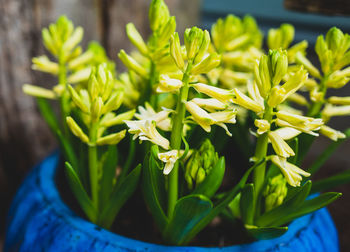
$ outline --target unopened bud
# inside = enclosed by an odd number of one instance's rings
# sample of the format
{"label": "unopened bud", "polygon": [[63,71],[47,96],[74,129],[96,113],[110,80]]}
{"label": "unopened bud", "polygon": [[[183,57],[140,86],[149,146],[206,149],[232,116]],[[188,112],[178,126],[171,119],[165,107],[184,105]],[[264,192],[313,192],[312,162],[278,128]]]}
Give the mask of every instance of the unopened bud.
{"label": "unopened bud", "polygon": [[74,120],[72,117],[68,116],[66,119],[67,124],[70,129],[75,136],[81,139],[81,141],[85,143],[89,143],[89,139],[88,137],[79,126]]}
{"label": "unopened bud", "polygon": [[140,65],[137,61],[130,56],[123,50],[121,50],[118,55],[118,56],[125,66],[129,69],[133,71],[139,75],[144,78],[148,78],[148,74],[145,68]]}
{"label": "unopened bud", "polygon": [[149,20],[151,29],[154,31],[158,30],[158,29],[168,21],[169,17],[169,12],[168,8],[164,2],[163,0],[152,0],[149,10]]}
{"label": "unopened bud", "polygon": [[184,68],[184,62],[181,51],[181,47],[178,33],[175,33],[172,37],[171,35],[170,46],[170,53],[177,66],[180,70],[183,70]]}
{"label": "unopened bud", "polygon": [[98,138],[96,142],[97,145],[115,145],[119,143],[125,136],[126,132],[126,130],[122,130],[122,131],[102,137]]}
{"label": "unopened bud", "polygon": [[147,45],[145,43],[142,37],[138,31],[137,30],[133,23],[128,23],[126,26],[126,31],[127,35],[131,42],[143,55],[147,55],[148,51]]}

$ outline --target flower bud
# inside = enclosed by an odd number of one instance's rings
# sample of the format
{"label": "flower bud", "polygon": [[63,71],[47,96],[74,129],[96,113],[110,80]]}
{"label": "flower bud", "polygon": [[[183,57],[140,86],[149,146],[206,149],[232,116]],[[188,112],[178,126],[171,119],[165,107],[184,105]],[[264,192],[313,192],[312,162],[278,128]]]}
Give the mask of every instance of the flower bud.
{"label": "flower bud", "polygon": [[265,211],[267,212],[275,208],[283,203],[283,201],[287,195],[287,191],[288,191],[286,183],[286,179],[280,174],[278,175],[269,179],[264,192],[263,194],[265,198]]}
{"label": "flower bud", "polygon": [[74,31],[72,35],[66,40],[62,46],[62,50],[68,52],[69,52],[77,46],[81,41],[83,37],[84,32],[82,27],[77,27]]}
{"label": "flower bud", "polygon": [[182,71],[184,70],[184,62],[181,51],[181,47],[178,33],[176,32],[175,34],[171,36],[170,45],[170,53],[178,68]]}
{"label": "flower bud", "polygon": [[123,50],[121,50],[118,55],[118,56],[123,63],[128,69],[133,71],[139,75],[144,78],[148,78],[148,74],[145,68],[140,65],[137,61],[130,56]]}
{"label": "flower bud", "polygon": [[271,90],[271,78],[270,73],[268,56],[267,55],[263,55],[260,59],[259,64],[259,71],[254,73],[258,74],[258,77],[255,77],[259,80],[257,82],[260,93],[264,98],[267,97],[267,93],[268,95],[270,88]]}
{"label": "flower bud", "polygon": [[194,63],[197,63],[203,60],[204,55],[206,54],[208,49],[210,45],[210,35],[208,31],[206,30],[204,30],[203,33],[203,38],[202,43],[197,54],[195,58]]}
{"label": "flower bud", "polygon": [[159,93],[175,92],[179,90],[183,85],[183,83],[181,80],[169,78],[169,76],[164,74],[161,74],[159,78],[159,84],[156,91]]}
{"label": "flower bud", "polygon": [[169,17],[169,12],[168,8],[164,2],[163,0],[152,0],[149,10],[149,20],[152,31],[156,31],[157,30],[164,24],[168,21]]}
{"label": "flower bud", "polygon": [[173,15],[172,17],[170,17],[167,23],[163,26],[159,36],[158,39],[158,46],[162,47],[168,43],[170,38],[174,33],[176,29],[176,19]]}
{"label": "flower bud", "polygon": [[311,75],[317,78],[321,78],[321,76],[319,70],[304,56],[301,52],[297,52],[295,56],[295,59],[296,63],[303,65],[308,71]]}
{"label": "flower bud", "polygon": [[232,99],[234,95],[232,91],[224,89],[201,83],[197,83],[192,85],[194,89],[199,92],[207,95],[220,101],[224,103],[226,103]]}
{"label": "flower bud", "polygon": [[94,73],[95,73],[95,69],[92,69],[89,79],[88,84],[88,92],[90,96],[91,101],[94,101],[97,97],[99,93],[98,83]]}
{"label": "flower bud", "polygon": [[272,76],[272,85],[274,86],[278,85],[284,76],[287,72],[288,66],[288,61],[287,52],[285,51],[280,51],[274,50],[269,52],[269,59],[271,68]]}
{"label": "flower bud", "polygon": [[71,85],[68,85],[68,90],[72,99],[74,103],[81,111],[85,113],[89,113],[89,109],[83,101],[79,95]]}
{"label": "flower bud", "polygon": [[329,138],[334,141],[338,141],[338,139],[341,139],[346,138],[346,135],[340,131],[338,131],[332,128],[325,125],[321,126],[321,127],[319,132],[323,135]]}
{"label": "flower bud", "polygon": [[72,117],[68,116],[67,118],[66,116],[66,121],[68,126],[74,135],[81,139],[81,141],[85,143],[89,143],[89,139],[88,137],[79,126],[74,120]]}
{"label": "flower bud", "polygon": [[102,113],[103,106],[103,102],[101,97],[97,97],[97,99],[96,99],[92,102],[90,111],[91,115],[91,117],[92,121],[96,122],[100,117]]}
{"label": "flower bud", "polygon": [[291,157],[289,156],[294,156],[295,154],[293,150],[277,133],[273,131],[271,131],[268,133],[268,137],[276,154],[281,157],[286,158]]}
{"label": "flower bud", "polygon": [[218,160],[218,155],[214,147],[211,143],[209,139],[206,139],[202,144],[199,149],[194,151],[186,165],[185,178],[188,184],[189,189],[191,190],[202,182],[209,173]]}
{"label": "flower bud", "polygon": [[133,23],[128,23],[126,26],[126,32],[129,39],[134,46],[139,50],[141,54],[146,55],[147,55],[148,51],[147,45],[145,43],[142,37],[138,31],[137,30]]}
{"label": "flower bud", "polygon": [[91,73],[91,67],[88,67],[84,68],[75,72],[67,77],[67,82],[72,84],[76,84],[76,83],[88,81],[89,77]]}
{"label": "flower bud", "polygon": [[42,31],[42,36],[44,45],[48,51],[49,51],[54,55],[56,56],[58,53],[57,46],[56,48],[55,43],[51,35],[50,34],[49,30],[46,28],[45,27]]}
{"label": "flower bud", "polygon": [[126,130],[123,130],[117,133],[110,134],[106,136],[98,138],[96,142],[97,145],[115,145],[119,143],[125,136],[126,132]]}
{"label": "flower bud", "polygon": [[340,97],[332,96],[330,97],[329,97],[327,101],[332,104],[337,105],[350,105],[350,96],[344,97]]}
{"label": "flower bud", "polygon": [[[335,27],[332,27],[327,33],[325,39],[329,50],[333,51],[334,54],[339,50],[343,41],[344,36],[343,32],[339,29]],[[333,55],[335,56],[337,55]]]}
{"label": "flower bud", "polygon": [[[123,113],[119,114],[118,115],[111,118],[106,117],[104,116],[101,120],[100,124],[105,127],[109,127],[120,124],[123,124],[125,120],[131,120],[134,115],[136,111],[137,110],[133,109]],[[105,115],[109,115],[111,113],[109,113]]]}
{"label": "flower bud", "polygon": [[302,180],[302,176],[307,177],[309,177],[311,174],[288,162],[281,162],[281,158],[275,155],[271,156],[271,161],[280,169],[288,184],[294,187],[299,186]]}
{"label": "flower bud", "polygon": [[51,90],[47,89],[41,87],[28,84],[24,84],[22,88],[24,93],[31,96],[44,98],[49,99],[57,99],[57,96],[55,92]]}
{"label": "flower bud", "polygon": [[197,122],[206,132],[210,132],[211,130],[211,126],[209,126],[213,124],[216,122],[214,118],[213,118],[204,110],[198,106],[198,105],[191,101],[187,101],[189,102],[186,102],[186,108],[191,114],[195,122]]}
{"label": "flower bud", "polygon": [[32,68],[34,70],[38,70],[44,72],[50,73],[54,75],[57,75],[59,70],[59,67],[57,63],[50,61],[48,57],[46,56],[41,56],[39,57],[34,57],[32,60],[33,63]]}
{"label": "flower bud", "polygon": [[264,111],[264,104],[262,104],[250,98],[244,94],[236,88],[234,89],[235,97],[233,100],[233,102],[245,108],[253,111],[258,114]]}
{"label": "flower bud", "polygon": [[260,135],[265,133],[270,130],[270,125],[268,121],[263,119],[257,119],[254,121],[254,125],[258,128],[257,133]]}
{"label": "flower bud", "polygon": [[117,110],[121,105],[123,101],[124,93],[125,92],[118,90],[120,91],[115,91],[109,98],[105,105],[104,105],[102,110],[102,114],[105,114],[114,110]]}
{"label": "flower bud", "polygon": [[184,39],[187,55],[188,60],[191,61],[195,58],[198,53],[203,41],[203,32],[200,28],[194,27],[193,27],[185,30]]}
{"label": "flower bud", "polygon": [[220,62],[221,56],[215,53],[213,53],[204,58],[202,61],[195,65],[193,67],[191,70],[191,74],[196,75],[204,73],[207,73],[218,66],[219,66]]}
{"label": "flower bud", "polygon": [[229,106],[225,104],[214,98],[208,98],[210,99],[204,98],[195,98],[191,100],[191,101],[198,105],[200,107],[207,110],[207,111],[222,110],[226,109]]}

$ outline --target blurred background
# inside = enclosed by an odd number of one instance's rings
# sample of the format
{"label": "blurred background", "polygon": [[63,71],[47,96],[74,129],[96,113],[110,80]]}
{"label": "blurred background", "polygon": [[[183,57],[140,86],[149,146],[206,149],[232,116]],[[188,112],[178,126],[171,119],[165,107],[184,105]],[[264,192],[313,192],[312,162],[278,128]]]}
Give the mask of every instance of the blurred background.
{"label": "blurred background", "polygon": [[[117,57],[119,49],[132,50],[125,33],[125,25],[132,21],[144,37],[149,33],[147,11],[150,0],[0,0],[0,207],[0,251],[4,237],[6,218],[11,200],[23,179],[33,166],[57,147],[55,140],[39,113],[34,98],[22,94],[22,84],[27,83],[48,87],[57,83],[47,75],[31,70],[31,58],[44,53],[41,37],[41,29],[57,19],[60,15],[65,14],[77,25],[83,26],[85,32],[83,46],[92,40],[97,40],[105,47],[109,57],[117,62],[117,70],[123,69]],[[318,35],[326,33],[329,28],[335,26],[350,34],[350,0],[271,0],[267,1],[255,0],[236,1],[232,0],[165,0],[169,7],[171,14],[176,16],[180,34],[187,27],[195,25],[208,29],[217,18],[226,16],[228,12],[241,17],[247,14],[254,16],[265,35],[268,29],[279,27],[281,23],[292,23],[296,29],[295,43],[305,39],[309,41],[308,55],[315,59],[313,48]],[[338,229],[342,251],[350,251],[350,186],[346,185],[335,189],[345,194],[329,207]],[[350,141],[343,144],[321,170],[321,177],[350,169]],[[317,156],[325,146],[329,144],[329,140],[322,137],[316,141],[306,162]],[[342,130],[350,126],[350,116],[333,121],[334,128]],[[350,85],[342,90],[342,96],[350,95]]]}

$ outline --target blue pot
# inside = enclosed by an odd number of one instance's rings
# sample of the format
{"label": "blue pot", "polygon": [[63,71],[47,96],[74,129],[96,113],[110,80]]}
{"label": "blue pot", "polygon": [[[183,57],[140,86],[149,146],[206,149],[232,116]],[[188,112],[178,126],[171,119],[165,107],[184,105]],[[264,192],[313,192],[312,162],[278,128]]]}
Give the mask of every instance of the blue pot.
{"label": "blue pot", "polygon": [[10,209],[5,244],[5,252],[10,251],[127,251],[189,251],[193,252],[206,251],[301,251],[325,251],[330,252],[339,250],[337,232],[333,222],[326,208],[300,218],[292,222],[287,233],[279,238],[259,241],[249,244],[220,248],[181,247],[157,245],[130,239],[110,232],[82,219],[71,211],[61,200],[54,181],[59,155],[55,153],[47,158],[32,171],[19,189]]}

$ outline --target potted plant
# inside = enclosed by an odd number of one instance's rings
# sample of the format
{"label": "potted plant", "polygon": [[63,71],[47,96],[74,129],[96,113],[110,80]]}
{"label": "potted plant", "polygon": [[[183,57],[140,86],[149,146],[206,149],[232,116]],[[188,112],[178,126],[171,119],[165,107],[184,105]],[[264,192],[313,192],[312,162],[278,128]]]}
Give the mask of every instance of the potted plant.
{"label": "potted plant", "polygon": [[[62,202],[54,179],[60,163],[57,153],[49,157],[34,170],[18,193],[10,212],[5,247],[5,251],[22,250],[108,250],[205,250],[204,245],[218,246],[234,244],[233,238],[239,234],[238,241],[249,244],[226,247],[227,251],[244,250],[264,251],[292,248],[304,251],[318,250],[323,251],[337,250],[337,235],[326,209],[317,211],[337,199],[342,194],[333,192],[317,193],[348,181],[348,176],[341,174],[312,183],[311,178],[342,142],[350,136],[350,129],[343,133],[325,125],[334,116],[350,115],[350,97],[327,97],[328,88],[341,88],[348,82],[350,37],[336,28],[331,28],[325,37],[319,35],[315,48],[321,67],[322,73],[306,57],[307,42],[303,41],[291,46],[294,36],[294,27],[288,24],[270,30],[267,36],[268,53],[262,49],[262,35],[254,19],[248,15],[242,19],[231,15],[217,21],[212,27],[211,33],[196,27],[186,29],[181,43],[175,20],[162,0],[152,0],[149,10],[151,36],[145,41],[132,23],[127,24],[126,33],[137,51],[129,55],[122,49],[118,56],[129,71],[117,74],[113,63],[98,43],[92,41],[85,52],[79,45],[83,35],[82,29],[63,16],[42,32],[44,45],[56,61],[42,56],[33,59],[33,69],[50,73],[58,77],[58,84],[50,90],[27,84],[23,88],[25,93],[36,96],[41,113],[60,142],[66,180],[79,206],[83,219],[75,214]],[[301,169],[301,164],[312,143],[320,132],[334,141],[309,168]],[[114,228],[120,232],[132,223],[132,229],[140,229],[141,223],[131,222],[140,215],[145,222],[152,215],[154,223],[147,228],[148,238],[142,232],[134,236],[157,244],[134,240],[106,231]],[[59,100],[62,121],[57,119],[47,99]],[[226,231],[215,238],[210,238],[224,226]],[[146,206],[139,204],[141,193]],[[300,92],[309,93],[310,99],[305,98]],[[125,204],[126,214],[121,212]]]}

